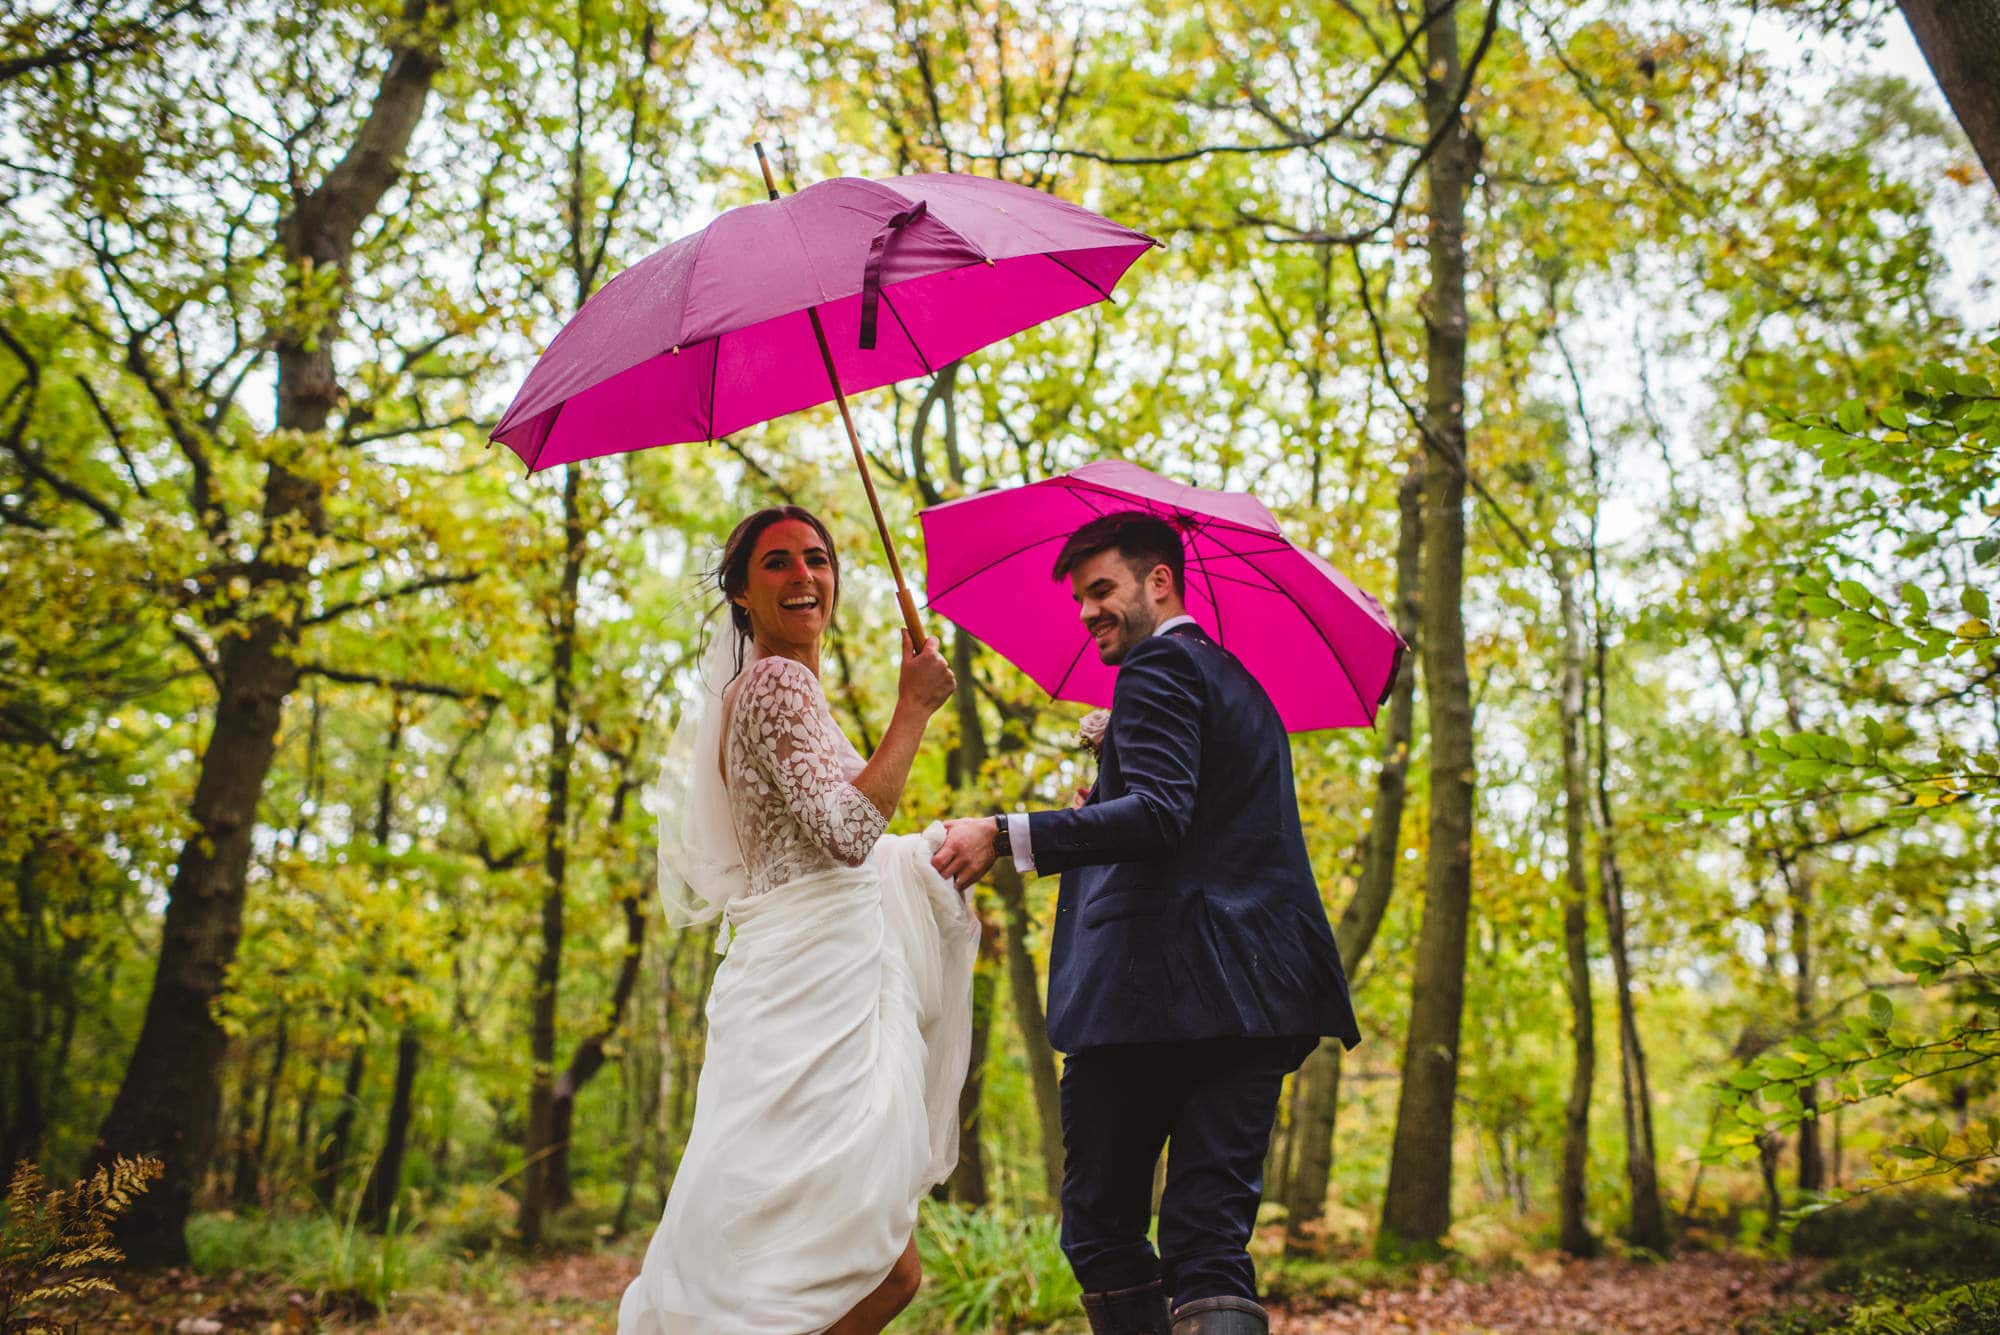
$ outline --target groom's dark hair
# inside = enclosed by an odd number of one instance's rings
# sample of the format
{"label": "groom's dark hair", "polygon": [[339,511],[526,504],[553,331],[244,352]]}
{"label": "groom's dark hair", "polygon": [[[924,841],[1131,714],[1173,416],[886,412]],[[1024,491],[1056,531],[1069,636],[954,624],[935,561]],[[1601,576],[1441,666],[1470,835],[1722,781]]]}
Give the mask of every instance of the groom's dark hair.
{"label": "groom's dark hair", "polygon": [[1127,510],[1102,515],[1072,532],[1057,556],[1051,578],[1060,582],[1085,561],[1102,552],[1116,549],[1141,583],[1155,566],[1165,565],[1171,573],[1176,597],[1185,597],[1184,578],[1185,554],[1180,534],[1171,524],[1150,512]]}

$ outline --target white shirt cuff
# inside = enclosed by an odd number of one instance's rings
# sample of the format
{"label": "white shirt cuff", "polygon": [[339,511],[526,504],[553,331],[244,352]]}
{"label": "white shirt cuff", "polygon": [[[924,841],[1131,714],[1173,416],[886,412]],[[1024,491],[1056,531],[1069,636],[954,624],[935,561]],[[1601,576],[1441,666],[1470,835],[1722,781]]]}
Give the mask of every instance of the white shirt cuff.
{"label": "white shirt cuff", "polygon": [[1036,875],[1032,846],[1030,823],[1025,813],[1009,813],[1008,825],[1013,860],[1016,871],[1025,876]]}

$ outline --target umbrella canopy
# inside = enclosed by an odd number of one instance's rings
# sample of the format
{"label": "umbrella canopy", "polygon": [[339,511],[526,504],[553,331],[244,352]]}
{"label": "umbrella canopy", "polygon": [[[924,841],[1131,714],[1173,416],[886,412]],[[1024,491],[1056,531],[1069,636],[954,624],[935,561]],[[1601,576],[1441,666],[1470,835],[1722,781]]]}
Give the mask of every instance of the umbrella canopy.
{"label": "umbrella canopy", "polygon": [[1117,669],[1102,663],[1077,613],[1068,582],[1050,579],[1055,557],[1071,532],[1099,515],[1130,508],[1154,513],[1174,524],[1184,536],[1186,607],[1210,635],[1236,655],[1267,690],[1290,732],[1371,724],[1394,679],[1403,643],[1381,606],[1321,558],[1285,539],[1270,511],[1253,496],[1177,484],[1128,462],[1106,460],[1039,483],[976,495],[923,511],[928,555],[928,605],[1001,653],[1056,698],[1109,706]]}
{"label": "umbrella canopy", "polygon": [[[1045,193],[1003,181],[951,173],[873,180],[838,178],[811,185],[793,195],[737,208],[619,274],[588,300],[546,350],[492,434],[533,469],[674,442],[708,440],[836,397],[828,356],[841,390],[852,393],[921,374],[1059,314],[1102,300],[1154,239]],[[812,324],[815,315],[825,329],[825,356]]]}

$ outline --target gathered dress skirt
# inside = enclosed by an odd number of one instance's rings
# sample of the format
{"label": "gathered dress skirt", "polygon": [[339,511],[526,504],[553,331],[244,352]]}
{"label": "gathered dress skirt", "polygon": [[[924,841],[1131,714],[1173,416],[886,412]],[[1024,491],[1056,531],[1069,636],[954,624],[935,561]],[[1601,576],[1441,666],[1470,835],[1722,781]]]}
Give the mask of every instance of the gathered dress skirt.
{"label": "gathered dress skirt", "polygon": [[814,873],[730,904],[725,913],[730,939],[709,998],[707,1044],[689,1140],[642,1268],[620,1302],[618,1335],[813,1335],[834,1323],[884,1280],[913,1234],[919,1202],[957,1163],[960,1093],[970,1052],[971,978],[980,927],[961,895],[928,862],[944,832],[935,824],[923,834],[881,837],[863,866]]}

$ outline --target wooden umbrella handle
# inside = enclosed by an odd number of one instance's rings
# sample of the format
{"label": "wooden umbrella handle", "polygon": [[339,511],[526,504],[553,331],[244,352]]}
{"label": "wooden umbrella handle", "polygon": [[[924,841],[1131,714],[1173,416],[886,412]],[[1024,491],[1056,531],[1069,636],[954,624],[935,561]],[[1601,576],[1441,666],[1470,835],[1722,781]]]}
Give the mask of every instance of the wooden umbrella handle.
{"label": "wooden umbrella handle", "polygon": [[[897,598],[914,650],[921,650],[928,639],[913,596],[906,583],[895,545],[888,529],[866,457],[861,446],[839,378],[832,353],[816,308],[807,307],[807,315],[825,366],[838,408],[896,587]],[[779,194],[769,161],[759,140],[754,146],[770,200],[778,200]]]}

